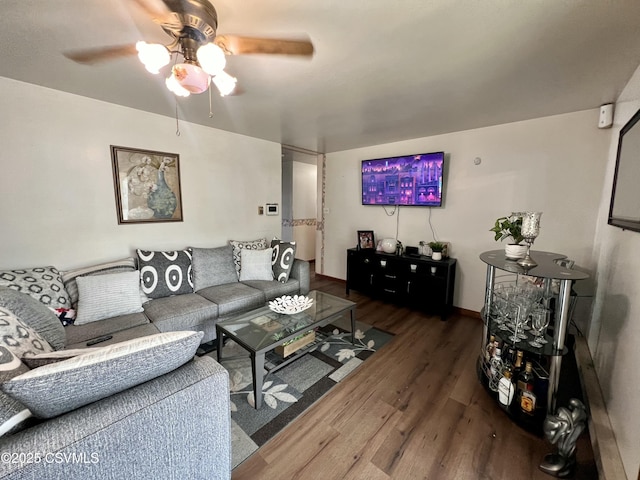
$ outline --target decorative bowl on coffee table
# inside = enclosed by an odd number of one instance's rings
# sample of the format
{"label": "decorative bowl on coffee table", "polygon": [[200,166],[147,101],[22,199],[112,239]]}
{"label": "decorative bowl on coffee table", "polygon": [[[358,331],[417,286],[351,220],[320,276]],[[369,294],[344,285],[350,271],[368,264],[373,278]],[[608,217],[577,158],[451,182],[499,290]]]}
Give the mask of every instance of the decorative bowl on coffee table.
{"label": "decorative bowl on coffee table", "polygon": [[296,295],[292,296],[286,295],[274,299],[273,301],[269,301],[268,305],[271,310],[277,313],[285,314],[289,315],[301,312],[311,307],[314,300],[303,295]]}

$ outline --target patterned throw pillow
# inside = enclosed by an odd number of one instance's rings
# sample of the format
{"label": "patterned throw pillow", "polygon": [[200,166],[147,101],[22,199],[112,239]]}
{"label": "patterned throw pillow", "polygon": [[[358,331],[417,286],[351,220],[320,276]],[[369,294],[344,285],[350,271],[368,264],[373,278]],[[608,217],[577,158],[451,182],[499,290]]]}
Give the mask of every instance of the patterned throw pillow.
{"label": "patterned throw pillow", "polygon": [[70,298],[65,289],[59,271],[52,266],[38,268],[0,271],[0,286],[6,286],[15,290],[26,293],[48,306],[54,309],[59,308],[71,308]]}
{"label": "patterned throw pillow", "polygon": [[53,352],[54,350],[48,342],[33,329],[19,319],[8,310],[4,308],[0,308],[0,346],[4,346],[19,358],[46,352]]}
{"label": "patterned throw pillow", "polygon": [[296,246],[296,242],[285,242],[278,239],[273,239],[270,246],[273,248],[272,261],[272,266],[274,278],[280,282],[285,283],[288,281],[295,258]]}
{"label": "patterned throw pillow", "polygon": [[238,278],[240,278],[241,262],[241,257],[240,257],[242,249],[257,250],[262,250],[267,248],[268,244],[266,238],[256,239],[258,240],[246,241],[242,241],[230,240],[229,242],[233,249],[233,260],[235,265],[236,271]]}
{"label": "patterned throw pillow", "polygon": [[[3,393],[0,393],[0,436],[7,434],[13,433],[21,429],[24,425],[25,420],[32,417],[31,412],[22,404]],[[6,347],[0,346],[0,383],[4,383],[12,378],[30,370]]]}
{"label": "patterned throw pillow", "polygon": [[146,251],[137,249],[137,253],[142,287],[143,292],[150,298],[159,298],[182,294],[193,293],[192,270],[192,255],[189,250],[175,251]]}

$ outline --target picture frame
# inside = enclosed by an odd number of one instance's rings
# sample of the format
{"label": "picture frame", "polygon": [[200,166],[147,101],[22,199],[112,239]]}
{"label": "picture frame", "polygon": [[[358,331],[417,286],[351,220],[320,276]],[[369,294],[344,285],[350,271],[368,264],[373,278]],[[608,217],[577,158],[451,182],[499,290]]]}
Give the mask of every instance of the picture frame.
{"label": "picture frame", "polygon": [[179,154],[110,145],[118,224],[130,224],[172,222],[179,222],[183,221],[179,163]]}
{"label": "picture frame", "polygon": [[364,250],[375,249],[374,234],[373,230],[357,230],[357,250]]}

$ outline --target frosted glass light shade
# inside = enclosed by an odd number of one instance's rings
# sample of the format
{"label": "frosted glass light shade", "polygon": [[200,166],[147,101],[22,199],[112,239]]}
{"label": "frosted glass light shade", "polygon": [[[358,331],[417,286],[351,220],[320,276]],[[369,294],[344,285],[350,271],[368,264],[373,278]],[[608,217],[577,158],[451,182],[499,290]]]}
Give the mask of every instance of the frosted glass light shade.
{"label": "frosted glass light shade", "polygon": [[219,74],[212,78],[213,83],[215,84],[219,91],[221,96],[225,96],[230,94],[234,90],[236,85],[237,79],[231,76],[222,70]]}
{"label": "frosted glass light shade", "polygon": [[164,45],[158,44],[148,44],[143,41],[136,42],[136,48],[138,52],[138,57],[145,67],[150,73],[157,74],[159,73],[159,69],[167,65],[170,61],[170,53]]}
{"label": "frosted glass light shade", "polygon": [[216,76],[223,70],[226,65],[226,56],[220,47],[212,43],[208,43],[198,48],[196,55],[199,63],[202,69],[211,76]]}
{"label": "frosted glass light shade", "polygon": [[210,76],[203,70],[198,65],[184,63],[175,65],[172,68],[172,76],[181,87],[189,92],[189,93],[198,94],[205,92],[208,88],[210,80]]}
{"label": "frosted glass light shade", "polygon": [[178,96],[184,97],[188,97],[190,94],[190,92],[181,86],[173,75],[171,75],[166,79],[165,83],[168,89],[173,93]]}

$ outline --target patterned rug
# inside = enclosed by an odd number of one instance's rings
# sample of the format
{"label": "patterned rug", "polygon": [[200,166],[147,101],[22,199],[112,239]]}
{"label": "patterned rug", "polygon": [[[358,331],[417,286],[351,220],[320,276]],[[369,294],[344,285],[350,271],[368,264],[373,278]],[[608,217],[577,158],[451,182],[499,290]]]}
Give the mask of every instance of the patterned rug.
{"label": "patterned rug", "polygon": [[[311,352],[272,374],[266,376],[263,386],[263,405],[258,411],[253,407],[254,399],[250,359],[246,358],[222,361],[230,375],[232,434],[232,459],[234,468],[270,439],[310,406],[393,338],[393,335],[360,322],[356,323],[355,345],[351,344],[347,321],[339,320],[321,329],[328,337],[323,344],[319,345]],[[230,340],[224,347],[223,356],[230,357],[247,353],[242,348]],[[215,352],[208,354],[216,358]]]}

